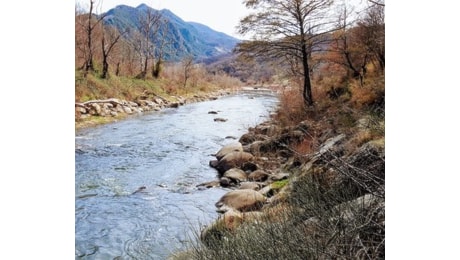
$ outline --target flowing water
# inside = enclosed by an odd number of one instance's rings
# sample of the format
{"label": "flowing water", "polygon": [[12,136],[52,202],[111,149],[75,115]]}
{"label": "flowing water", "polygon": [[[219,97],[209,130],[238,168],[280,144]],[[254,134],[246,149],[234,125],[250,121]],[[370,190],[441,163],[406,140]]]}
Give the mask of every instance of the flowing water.
{"label": "flowing water", "polygon": [[[277,98],[272,92],[260,90],[251,90],[211,101],[201,102],[155,112],[148,112],[122,121],[77,131],[75,139],[75,259],[166,259],[171,253],[184,248],[189,242],[194,240],[202,226],[210,223],[218,216],[214,205],[220,197],[228,191],[222,188],[197,189],[198,184],[216,179],[216,170],[209,166],[209,161],[216,159],[211,154],[215,153],[224,145],[236,141],[248,128],[266,120],[277,104]],[[225,122],[213,121],[217,117],[227,119]],[[212,110],[219,114],[209,114]]]}

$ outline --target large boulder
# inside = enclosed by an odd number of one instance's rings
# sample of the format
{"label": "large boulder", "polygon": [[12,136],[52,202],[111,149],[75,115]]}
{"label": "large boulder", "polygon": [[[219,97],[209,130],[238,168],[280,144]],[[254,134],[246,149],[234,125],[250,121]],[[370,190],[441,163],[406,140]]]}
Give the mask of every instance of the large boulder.
{"label": "large boulder", "polygon": [[215,167],[221,175],[230,169],[235,168],[241,168],[244,164],[253,160],[254,156],[251,154],[246,152],[239,151],[235,152],[230,152],[220,159]]}
{"label": "large boulder", "polygon": [[240,184],[239,190],[240,189],[245,189],[256,190],[256,191],[260,189],[261,188],[261,184],[256,182],[243,182],[241,183]]}
{"label": "large boulder", "polygon": [[266,201],[266,197],[260,193],[256,191],[248,189],[243,189],[241,190],[237,190],[231,191],[222,196],[220,200],[215,204],[218,209],[218,212],[225,212],[232,209],[242,212],[253,211],[261,209],[263,205]]}
{"label": "large boulder", "polygon": [[219,218],[203,229],[200,236],[201,241],[208,245],[215,245],[219,241],[223,239],[226,235],[234,232],[242,223],[249,222],[253,222],[260,221],[264,219],[264,214],[261,212],[241,212],[234,210],[229,210],[223,214],[218,217]]}
{"label": "large boulder", "polygon": [[204,228],[201,232],[200,238],[206,245],[210,245],[215,243],[223,238],[225,234],[234,230],[243,222],[243,213],[233,210],[229,210],[223,214],[216,220],[210,225]]}
{"label": "large boulder", "polygon": [[263,182],[267,180],[270,175],[266,172],[262,170],[257,170],[253,172],[252,172],[248,175],[248,179],[251,181]]}
{"label": "large boulder", "polygon": [[233,168],[231,169],[226,171],[222,176],[230,179],[234,182],[237,183],[239,183],[247,180],[247,174],[242,170],[237,168]]}
{"label": "large boulder", "polygon": [[222,147],[215,155],[215,158],[216,156],[217,160],[221,160],[224,156],[232,152],[238,151],[236,152],[242,152],[243,150],[242,144],[238,142],[236,142],[234,143],[228,144]]}

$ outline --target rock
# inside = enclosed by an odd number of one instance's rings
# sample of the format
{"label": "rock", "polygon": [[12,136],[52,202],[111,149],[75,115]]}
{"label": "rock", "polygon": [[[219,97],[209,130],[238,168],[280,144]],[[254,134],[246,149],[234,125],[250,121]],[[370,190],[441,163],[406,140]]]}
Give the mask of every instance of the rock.
{"label": "rock", "polygon": [[239,189],[248,189],[257,191],[261,188],[260,187],[259,183],[253,182],[242,182],[240,185]]}
{"label": "rock", "polygon": [[209,188],[216,187],[220,186],[220,182],[219,180],[215,180],[213,181],[202,183],[196,186],[198,188]]}
{"label": "rock", "polygon": [[287,173],[280,173],[282,172],[275,174],[270,176],[270,178],[269,176],[270,180],[275,181],[284,180],[282,179],[287,179],[290,175]]}
{"label": "rock", "polygon": [[260,148],[265,142],[263,141],[255,141],[251,143],[244,147],[244,151],[250,152],[251,153],[257,155],[261,153]]}
{"label": "rock", "polygon": [[153,102],[154,102],[159,105],[164,105],[164,104],[163,100],[159,98],[155,98],[154,100],[153,98]]}
{"label": "rock", "polygon": [[229,119],[219,118],[214,118],[214,121],[217,122],[225,122]]}
{"label": "rock", "polygon": [[82,114],[86,114],[87,113],[87,109],[86,109],[83,107],[75,107],[75,111],[81,113]]}
{"label": "rock", "polygon": [[258,192],[253,190],[245,189],[237,190],[231,191],[227,193],[215,204],[218,210],[224,210],[228,211],[231,208],[243,212],[252,211],[261,209],[266,200],[265,196]]}
{"label": "rock", "polygon": [[277,133],[278,133],[280,129],[276,125],[270,124],[262,124],[257,126],[256,125],[256,129],[260,134],[268,136],[273,136]]}
{"label": "rock", "polygon": [[244,164],[250,161],[255,157],[251,154],[246,152],[242,152],[236,151],[238,152],[232,152],[227,154],[218,162],[216,167],[215,168],[222,174],[226,172],[228,170],[232,168],[239,168],[244,165]]}
{"label": "rock", "polygon": [[101,113],[102,108],[101,107],[99,104],[95,103],[94,103],[92,104],[91,104],[94,109],[96,113],[96,115],[100,115]]}
{"label": "rock", "polygon": [[216,111],[209,111],[208,114],[218,114],[218,112]]}
{"label": "rock", "polygon": [[246,172],[252,172],[257,170],[258,168],[257,164],[256,164],[252,162],[247,162],[245,163],[241,166],[241,169]]}
{"label": "rock", "polygon": [[126,106],[123,107],[124,112],[128,114],[132,114],[133,112],[131,108]]}
{"label": "rock", "polygon": [[271,185],[268,185],[266,186],[259,191],[259,193],[260,193],[265,196],[269,197],[273,196],[274,193],[273,188]]}
{"label": "rock", "polygon": [[256,181],[263,182],[267,180],[270,175],[264,171],[262,170],[257,170],[253,172],[252,172],[248,175],[248,179],[251,181]]}
{"label": "rock", "polygon": [[226,177],[221,177],[219,181],[221,186],[223,187],[227,187],[231,185],[232,184],[232,180],[230,178]]}
{"label": "rock", "polygon": [[242,144],[238,142],[236,142],[234,143],[228,144],[222,147],[215,155],[215,157],[219,160],[220,160],[226,155],[232,152],[242,152],[243,150]]}
{"label": "rock", "polygon": [[125,113],[125,112],[122,105],[116,105],[115,110],[116,108],[116,112],[121,113]]}
{"label": "rock", "polygon": [[255,134],[252,132],[250,132],[245,134],[240,137],[239,142],[245,145],[248,145],[256,141],[264,141],[268,139],[269,139],[269,137],[265,135],[259,134]]}
{"label": "rock", "polygon": [[201,241],[209,245],[209,242],[214,241],[223,237],[226,232],[232,231],[238,227],[243,221],[243,213],[233,210],[228,210],[209,226],[202,230],[200,237]]}
{"label": "rock", "polygon": [[223,174],[223,177],[229,178],[231,180],[236,183],[242,182],[247,180],[247,174],[242,170],[237,168],[233,168],[228,170]]}
{"label": "rock", "polygon": [[211,160],[209,163],[210,166],[214,168],[216,168],[218,164],[219,161],[217,160]]}
{"label": "rock", "polygon": [[138,104],[134,102],[130,101],[128,101],[128,105],[131,107],[138,107]]}

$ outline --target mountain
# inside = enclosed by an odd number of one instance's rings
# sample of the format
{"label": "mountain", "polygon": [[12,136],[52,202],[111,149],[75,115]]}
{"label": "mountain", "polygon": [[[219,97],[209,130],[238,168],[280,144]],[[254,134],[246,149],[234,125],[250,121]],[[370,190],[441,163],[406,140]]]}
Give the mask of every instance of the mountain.
{"label": "mountain", "polygon": [[[192,56],[196,60],[203,60],[231,53],[233,49],[240,40],[221,32],[218,32],[203,24],[192,22],[186,22],[167,9],[157,10],[150,7],[145,4],[141,4],[135,8],[124,5],[119,5],[105,13],[106,17],[104,20],[106,24],[115,26],[120,32],[128,30],[128,33],[124,35],[127,38],[133,37],[135,31],[139,31],[140,23],[139,19],[149,11],[155,14],[160,13],[162,18],[166,20],[166,25],[161,28],[162,32],[169,40],[168,48],[170,51],[163,57],[167,60],[176,61],[188,56]],[[158,46],[158,39],[150,39],[150,41]]]}

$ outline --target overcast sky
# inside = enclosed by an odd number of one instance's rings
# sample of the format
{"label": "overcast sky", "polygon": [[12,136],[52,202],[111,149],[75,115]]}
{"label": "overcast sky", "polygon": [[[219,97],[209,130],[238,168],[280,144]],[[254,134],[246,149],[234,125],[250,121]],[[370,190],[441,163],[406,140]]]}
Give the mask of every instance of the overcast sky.
{"label": "overcast sky", "polygon": [[[153,8],[159,10],[164,9],[168,9],[188,23],[190,21],[201,23],[208,26],[217,31],[222,32],[237,38],[242,38],[242,36],[237,34],[235,28],[238,24],[240,19],[246,15],[248,11],[242,3],[242,0],[95,0],[97,4],[103,3],[98,9],[104,12],[121,4],[134,7],[144,3]],[[76,0],[77,3],[81,3],[83,7],[89,7],[89,0]]]}

